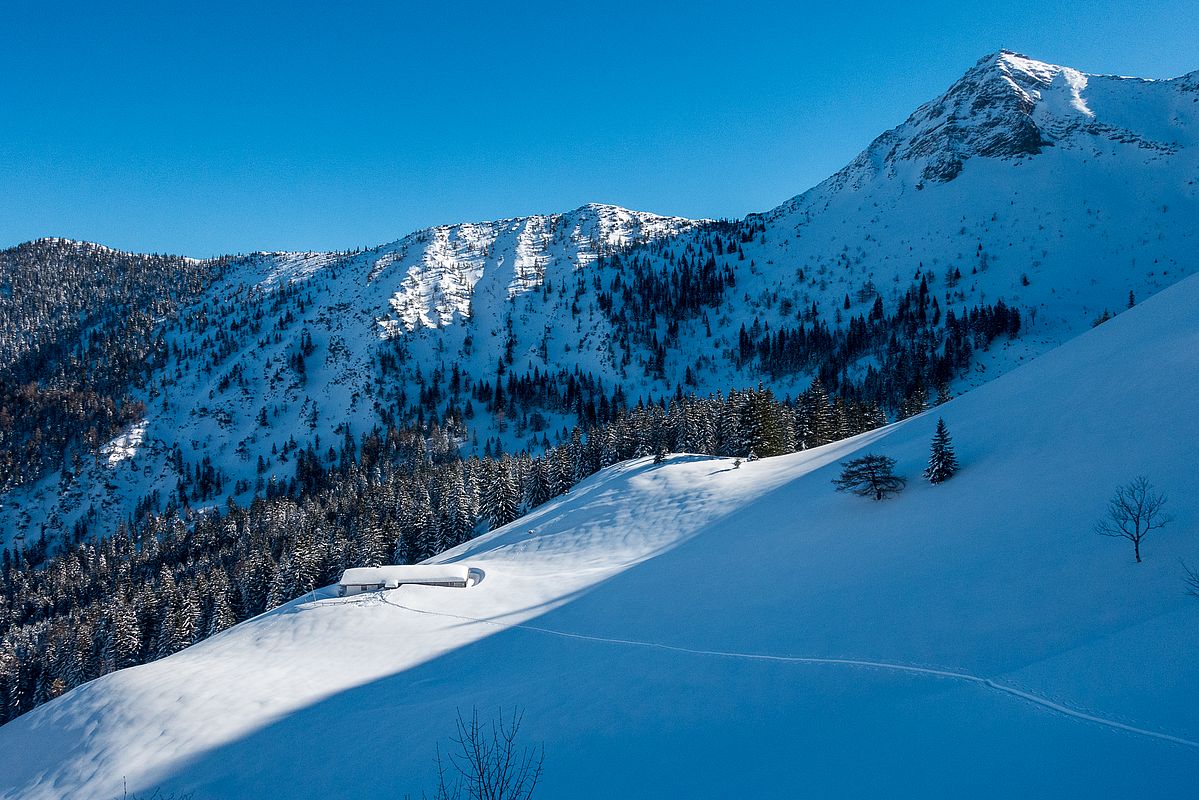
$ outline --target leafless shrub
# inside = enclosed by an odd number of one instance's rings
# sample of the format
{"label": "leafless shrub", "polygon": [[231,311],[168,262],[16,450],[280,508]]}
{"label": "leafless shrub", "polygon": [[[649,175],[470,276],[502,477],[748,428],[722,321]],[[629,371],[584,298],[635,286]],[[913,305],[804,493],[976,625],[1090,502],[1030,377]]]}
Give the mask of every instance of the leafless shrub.
{"label": "leafless shrub", "polygon": [[1140,545],[1145,536],[1151,531],[1162,527],[1172,520],[1161,511],[1167,499],[1165,495],[1156,491],[1145,476],[1139,476],[1131,482],[1118,488],[1109,503],[1108,514],[1094,525],[1095,533],[1105,536],[1123,538],[1133,542],[1136,563],[1141,563]]}
{"label": "leafless shrub", "polygon": [[467,719],[458,711],[455,736],[451,737],[452,746],[444,758],[438,746],[436,759],[438,779],[434,800],[526,800],[531,797],[541,777],[544,758],[544,746],[520,746],[518,737],[524,714],[515,708],[506,721],[502,709],[487,723],[482,723],[476,708]]}
{"label": "leafless shrub", "polygon": [[1199,599],[1199,571],[1191,568],[1184,562],[1182,562],[1182,567],[1185,573],[1184,581],[1187,588],[1186,593],[1191,596]]}

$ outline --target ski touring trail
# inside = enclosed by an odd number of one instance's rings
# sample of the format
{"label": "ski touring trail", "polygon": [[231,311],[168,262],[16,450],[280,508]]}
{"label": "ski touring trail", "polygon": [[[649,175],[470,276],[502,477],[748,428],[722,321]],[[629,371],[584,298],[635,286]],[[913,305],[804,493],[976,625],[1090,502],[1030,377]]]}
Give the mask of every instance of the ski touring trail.
{"label": "ski touring trail", "polygon": [[1199,749],[1199,742],[1170,734],[1138,727],[1078,710],[1027,691],[1006,685],[989,678],[959,671],[865,659],[833,658],[755,653],[693,648],[656,642],[588,635],[521,623],[506,623],[480,618],[417,608],[394,602],[381,595],[380,602],[398,609],[414,613],[485,625],[508,630],[521,630],[568,639],[615,645],[656,649],[698,656],[728,658],[753,661],[865,668],[950,679],[981,686],[1063,715],[1109,728],[1192,748]]}

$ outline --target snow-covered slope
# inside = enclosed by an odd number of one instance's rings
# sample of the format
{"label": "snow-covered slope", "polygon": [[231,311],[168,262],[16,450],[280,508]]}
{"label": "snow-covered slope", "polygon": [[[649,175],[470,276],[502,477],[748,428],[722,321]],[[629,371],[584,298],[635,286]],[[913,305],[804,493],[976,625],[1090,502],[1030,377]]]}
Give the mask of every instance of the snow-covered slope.
{"label": "snow-covered slope", "polygon": [[[524,518],[444,555],[484,570],[483,582],[469,590],[412,587],[341,600],[327,590],[240,625],[170,658],[95,680],[0,728],[0,798],[110,798],[129,788],[194,792],[197,800],[416,793],[431,784],[434,745],[452,734],[455,709],[522,707],[526,740],[546,743],[545,797],[1015,797],[1178,797],[1190,792],[1199,763],[1199,663],[1193,658],[1199,603],[1184,594],[1179,558],[1199,562],[1199,508],[1190,490],[1199,422],[1192,410],[1199,383],[1199,278],[1191,278],[1037,360],[919,417],[825,448],[749,463],[677,455],[661,466],[638,460],[607,470]],[[1115,486],[1142,472],[1169,495],[1174,522],[1145,541],[1143,564],[1135,564],[1126,542],[1098,537],[1090,530]],[[910,485],[898,498],[878,503],[833,492],[836,462],[867,451],[891,455]],[[936,488],[919,480],[937,413],[949,423],[964,469]]]}
{"label": "snow-covered slope", "polygon": [[[140,393],[149,417],[105,452],[118,452],[8,494],[0,505],[0,529],[35,537],[39,530],[67,531],[83,516],[94,531],[110,530],[156,491],[159,510],[205,459],[225,477],[221,490],[193,504],[219,503],[230,494],[247,503],[259,478],[292,476],[294,451],[320,439],[319,451],[383,422],[403,422],[424,391],[437,389],[439,416],[450,410],[447,385],[454,369],[478,381],[495,381],[501,359],[510,375],[575,373],[594,376],[608,393],[619,384],[628,400],[683,391],[708,392],[767,381],[781,398],[807,388],[811,372],[775,375],[737,359],[738,331],[757,323],[770,332],[819,318],[835,329],[869,313],[876,298],[893,310],[908,289],[924,280],[945,313],[1003,300],[1023,315],[1021,339],[977,352],[972,372],[957,379],[957,390],[980,384],[1087,329],[1098,316],[1144,298],[1195,271],[1199,262],[1199,73],[1162,81],[1090,75],[1004,51],[983,58],[946,92],[878,139],[845,169],[792,200],[722,231],[738,250],[713,253],[713,225],[593,204],[564,214],[429,229],[365,252],[346,254],[260,254],[231,269],[181,323],[163,332],[178,352]],[[663,346],[658,371],[651,341],[634,340],[617,323],[634,258],[651,270],[709,258],[736,278],[717,303],[688,319],[638,319]],[[470,422],[465,447],[477,452],[492,438],[509,451],[537,448],[577,422],[570,414],[546,409],[544,425],[528,426],[482,412]],[[313,344],[302,375],[290,367],[306,330]],[[597,257],[627,247],[618,263]]]}
{"label": "snow-covered slope", "polygon": [[879,174],[894,177],[914,175],[929,182],[949,182],[961,174],[967,162],[974,158],[1027,159],[1053,147],[1092,150],[1108,141],[1135,146],[1166,157],[1192,142],[1195,110],[1190,107],[1199,78],[1199,72],[1168,81],[1086,74],[1071,68],[1041,62],[1004,49],[984,57],[942,96],[918,108],[906,122],[881,136],[851,164],[832,178],[827,185],[860,189]]}
{"label": "snow-covered slope", "polygon": [[[294,476],[294,449],[322,439],[328,447],[348,432],[358,436],[383,422],[404,423],[405,409],[396,408],[391,392],[406,392],[412,402],[430,374],[454,366],[490,377],[510,335],[527,351],[537,342],[558,340],[540,363],[595,361],[595,347],[582,357],[567,357],[575,330],[555,332],[569,316],[576,276],[606,253],[685,231],[701,223],[591,203],[568,213],[434,227],[360,253],[261,253],[243,259],[197,303],[163,331],[173,356],[138,395],[148,403],[147,419],[134,425],[71,475],[55,473],[6,495],[0,505],[0,547],[15,533],[23,539],[70,530],[78,518],[88,520],[93,531],[107,533],[132,515],[139,500],[157,492],[159,509],[199,464],[212,464],[227,480],[211,503],[231,494],[248,503],[258,478]],[[388,374],[380,369],[379,358],[400,350],[414,353]],[[311,351],[301,374],[292,365],[304,335],[311,336]],[[520,310],[519,329],[510,332],[506,322]],[[509,435],[510,450],[529,443]],[[471,337],[479,339],[478,353],[471,357]],[[258,457],[266,459],[267,472],[258,472]],[[490,433],[485,416],[479,424],[485,437]],[[555,295],[535,293],[553,286]]]}
{"label": "snow-covered slope", "polygon": [[776,239],[768,261],[805,269],[814,298],[827,301],[869,279],[886,294],[891,283],[903,288],[917,270],[930,270],[940,277],[958,268],[965,300],[1003,297],[1026,312],[1033,329],[1025,347],[1033,353],[1080,332],[1105,309],[1118,312],[1130,290],[1142,298],[1196,270],[1196,213],[1199,200],[1199,72],[1166,81],[1091,75],[1003,51],[983,58],[942,96],[918,109],[906,122],[879,137],[849,165],[817,186],[763,215]]}

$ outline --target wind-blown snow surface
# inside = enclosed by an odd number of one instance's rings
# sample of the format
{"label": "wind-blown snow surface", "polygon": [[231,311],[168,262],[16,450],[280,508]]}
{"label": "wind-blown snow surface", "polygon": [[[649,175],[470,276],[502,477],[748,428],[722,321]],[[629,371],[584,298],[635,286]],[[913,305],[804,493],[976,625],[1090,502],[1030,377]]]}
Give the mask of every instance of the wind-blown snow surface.
{"label": "wind-blown snow surface", "polygon": [[[407,587],[363,598],[306,597],[166,659],[100,678],[0,728],[0,796],[7,798],[112,798],[122,787],[194,792],[197,800],[417,793],[431,784],[433,747],[452,733],[455,709],[524,708],[524,737],[546,743],[545,797],[1137,797],[1177,797],[1192,790],[1199,765],[1199,604],[1184,594],[1178,558],[1199,562],[1193,443],[1199,439],[1199,278],[1191,278],[1043,357],[920,417],[825,448],[741,465],[718,459],[678,455],[662,466],[639,460],[608,469],[523,519],[444,554],[484,570],[482,583],[468,590]],[[1135,564],[1126,542],[1098,537],[1090,529],[1114,487],[1142,472],[1169,494],[1174,522],[1145,541],[1145,563]],[[893,456],[911,484],[898,498],[878,503],[832,491],[837,461],[868,450]],[[951,481],[935,488],[918,479],[938,413],[947,420],[964,467]]]}

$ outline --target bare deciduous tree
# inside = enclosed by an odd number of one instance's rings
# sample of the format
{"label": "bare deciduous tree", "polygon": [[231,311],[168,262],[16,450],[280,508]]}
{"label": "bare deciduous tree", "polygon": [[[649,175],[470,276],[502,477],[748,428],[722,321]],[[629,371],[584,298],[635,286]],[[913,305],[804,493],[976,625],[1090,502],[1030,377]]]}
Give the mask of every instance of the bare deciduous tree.
{"label": "bare deciduous tree", "polygon": [[1133,543],[1136,563],[1142,562],[1140,552],[1141,542],[1150,531],[1160,528],[1170,522],[1170,518],[1161,511],[1166,501],[1166,496],[1155,490],[1145,476],[1139,476],[1131,482],[1118,488],[1109,503],[1107,515],[1095,524],[1094,529],[1096,533],[1104,536],[1124,538]]}
{"label": "bare deciduous tree", "polygon": [[531,797],[541,777],[544,758],[544,746],[530,747],[520,746],[517,740],[524,714],[515,708],[506,722],[502,710],[487,724],[482,723],[476,708],[469,718],[464,718],[459,710],[456,724],[457,732],[451,739],[453,747],[444,760],[439,746],[436,757],[438,782],[434,800],[523,800]]}
{"label": "bare deciduous tree", "polygon": [[1199,571],[1191,568],[1184,562],[1181,563],[1185,574],[1184,580],[1187,587],[1187,594],[1198,599],[1199,599]]}

